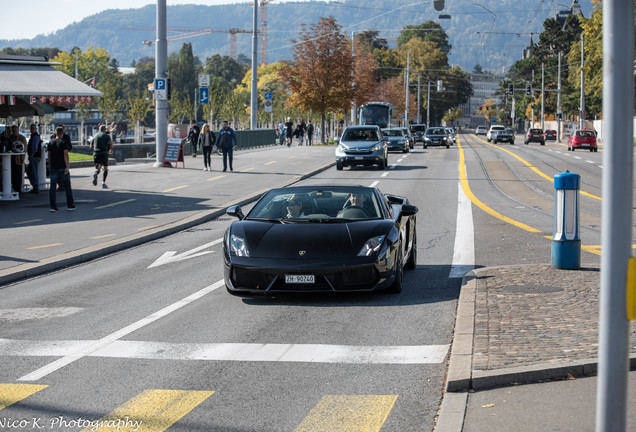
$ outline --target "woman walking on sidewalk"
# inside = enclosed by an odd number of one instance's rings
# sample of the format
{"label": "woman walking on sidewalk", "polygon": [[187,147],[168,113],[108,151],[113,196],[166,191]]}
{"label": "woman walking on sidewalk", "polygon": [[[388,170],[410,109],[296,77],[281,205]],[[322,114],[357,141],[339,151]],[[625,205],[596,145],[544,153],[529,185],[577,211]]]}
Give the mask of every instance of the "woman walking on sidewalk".
{"label": "woman walking on sidewalk", "polygon": [[202,150],[204,162],[204,171],[211,171],[211,154],[213,150],[213,146],[216,147],[215,142],[216,138],[213,132],[211,131],[208,123],[204,123],[202,130],[198,137],[198,145]]}

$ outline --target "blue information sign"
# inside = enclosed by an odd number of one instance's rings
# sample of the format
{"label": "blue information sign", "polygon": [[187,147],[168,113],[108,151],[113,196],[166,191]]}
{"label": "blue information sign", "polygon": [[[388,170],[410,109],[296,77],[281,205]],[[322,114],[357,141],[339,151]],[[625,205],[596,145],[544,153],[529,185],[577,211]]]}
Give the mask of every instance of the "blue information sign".
{"label": "blue information sign", "polygon": [[202,104],[209,104],[209,88],[207,87],[200,87],[199,90],[199,103]]}

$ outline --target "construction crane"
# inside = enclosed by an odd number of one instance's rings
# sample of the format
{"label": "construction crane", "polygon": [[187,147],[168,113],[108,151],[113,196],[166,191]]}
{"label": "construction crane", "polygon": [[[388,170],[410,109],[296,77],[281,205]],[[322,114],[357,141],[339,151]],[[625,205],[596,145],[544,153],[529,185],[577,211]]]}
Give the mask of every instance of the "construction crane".
{"label": "construction crane", "polygon": [[[261,13],[260,32],[261,36],[260,45],[260,52],[261,64],[267,64],[267,43],[268,39],[267,34],[267,24],[268,20],[267,15],[267,5],[274,0],[260,0]],[[251,1],[248,5],[252,6],[255,4]]]}
{"label": "construction crane", "polygon": [[[173,35],[167,36],[166,41],[172,41],[186,39],[214,33],[227,33],[230,37],[230,56],[236,60],[237,54],[236,34],[241,33],[251,33],[251,31],[236,28],[224,29],[201,28],[181,27],[168,27],[167,31],[179,33]],[[120,29],[127,30],[157,31],[155,27],[127,26]],[[155,41],[143,40],[142,44],[149,46],[154,45]]]}

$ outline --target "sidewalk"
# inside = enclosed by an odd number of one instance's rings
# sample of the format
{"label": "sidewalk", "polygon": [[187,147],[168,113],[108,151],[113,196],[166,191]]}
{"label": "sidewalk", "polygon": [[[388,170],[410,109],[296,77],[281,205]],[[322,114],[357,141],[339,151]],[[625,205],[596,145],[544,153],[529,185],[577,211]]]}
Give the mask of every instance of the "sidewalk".
{"label": "sidewalk", "polygon": [[[478,431],[593,431],[596,394],[596,382],[600,273],[598,268],[584,267],[579,270],[559,270],[547,265],[516,265],[478,269],[470,272],[464,278],[459,300],[447,382],[447,391],[444,397],[436,432]],[[636,405],[636,372],[630,372],[630,382],[628,406]],[[636,364],[636,336],[633,325],[630,340],[632,370]],[[636,412],[631,412],[627,430],[636,430]]]}

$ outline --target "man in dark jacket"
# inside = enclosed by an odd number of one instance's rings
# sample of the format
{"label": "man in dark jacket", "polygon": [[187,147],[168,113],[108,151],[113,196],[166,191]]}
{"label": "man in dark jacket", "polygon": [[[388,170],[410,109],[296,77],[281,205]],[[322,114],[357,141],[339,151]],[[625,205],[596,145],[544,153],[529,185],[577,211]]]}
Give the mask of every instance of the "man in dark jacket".
{"label": "man in dark jacket", "polygon": [[27,153],[29,160],[29,164],[26,172],[32,187],[31,193],[39,193],[39,167],[41,162],[42,150],[42,141],[37,129],[37,125],[33,122],[30,127],[30,132],[31,134],[27,146]]}
{"label": "man in dark jacket", "polygon": [[50,180],[52,186],[49,191],[50,205],[50,211],[53,212],[59,211],[56,204],[56,193],[54,185],[59,182],[63,184],[65,189],[67,206],[69,211],[75,210],[75,207],[71,188],[69,152],[68,146],[67,142],[63,139],[64,131],[64,127],[58,126],[56,129],[55,138],[49,142],[48,148],[50,168]]}
{"label": "man in dark jacket", "polygon": [[217,135],[217,139],[216,143],[217,147],[221,149],[223,154],[223,171],[225,172],[227,169],[227,160],[229,157],[229,163],[230,171],[233,171],[233,165],[232,167],[233,157],[233,149],[238,146],[237,139],[236,135],[233,129],[229,127],[228,121],[223,121],[222,128]]}

